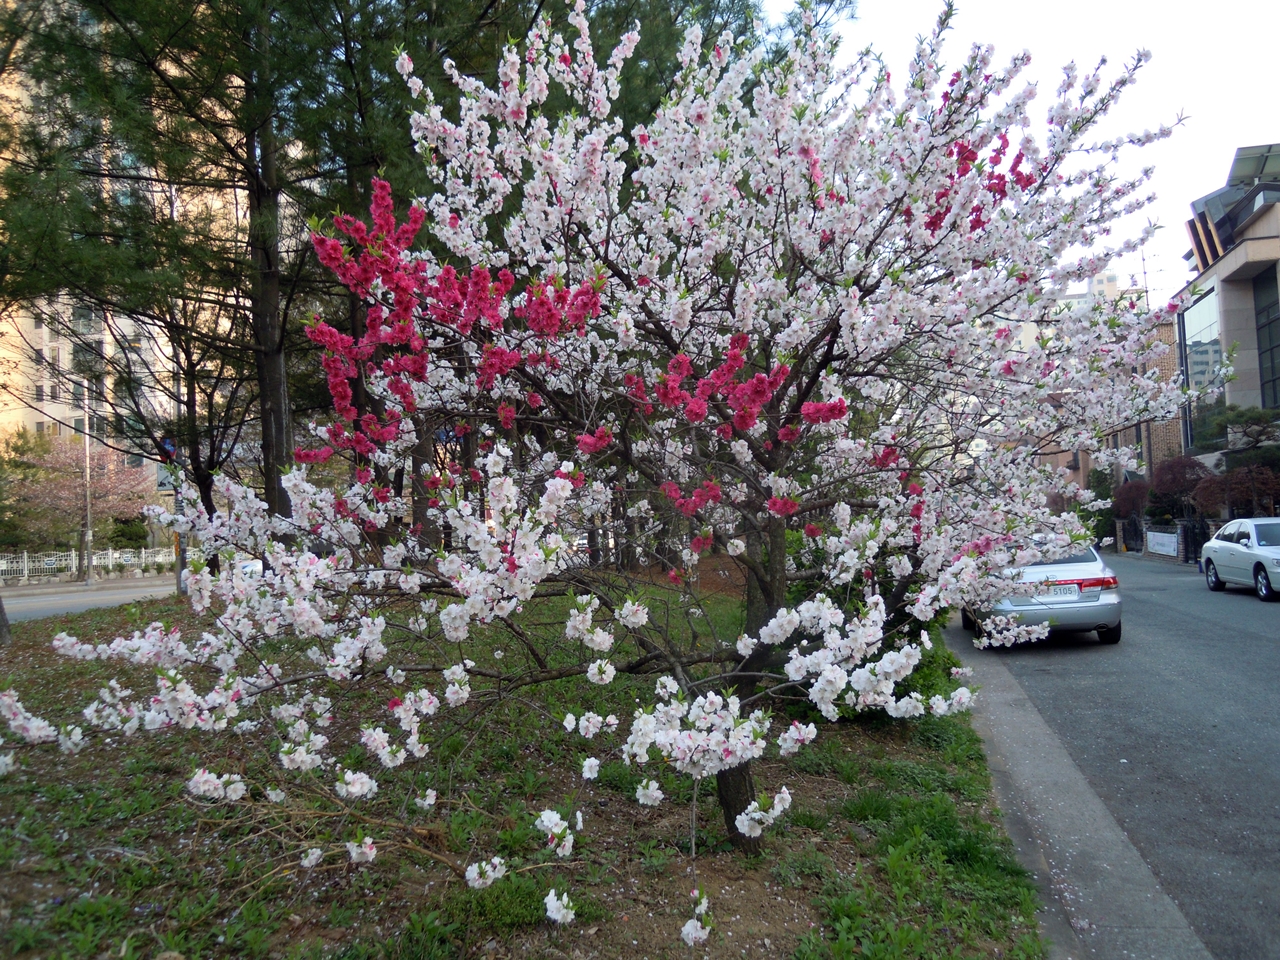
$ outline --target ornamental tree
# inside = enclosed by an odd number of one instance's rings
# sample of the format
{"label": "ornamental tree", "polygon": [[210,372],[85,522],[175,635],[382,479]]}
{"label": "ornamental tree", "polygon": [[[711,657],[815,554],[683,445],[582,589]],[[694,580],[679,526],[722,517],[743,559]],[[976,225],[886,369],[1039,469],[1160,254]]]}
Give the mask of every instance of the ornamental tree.
{"label": "ornamental tree", "polygon": [[[817,723],[772,721],[770,698],[799,694],[822,720],[876,708],[901,718],[963,709],[969,690],[925,700],[900,688],[930,643],[927,630],[958,604],[981,608],[1018,589],[1009,568],[1064,553],[1089,536],[1075,512],[1053,513],[1050,497],[1077,507],[1093,498],[1036,456],[1042,449],[1088,450],[1100,463],[1131,455],[1102,447],[1108,425],[1170,415],[1183,395],[1158,377],[1153,321],[1171,310],[1060,309],[1053,296],[1142,241],[1099,247],[1118,217],[1142,207],[1145,175],[1126,181],[1113,172],[1120,150],[1161,134],[1094,143],[1092,129],[1136,75],[1142,56],[1109,80],[1068,67],[1039,134],[1030,112],[1036,89],[1018,83],[1025,55],[997,69],[990,48],[973,48],[953,72],[940,67],[948,10],[899,87],[870,54],[837,69],[834,40],[811,27],[777,57],[725,34],[704,57],[702,38],[691,30],[671,96],[648,124],[624,131],[611,110],[636,34],[597,59],[581,1],[569,40],[536,25],[523,48],[506,51],[495,89],[451,69],[460,102],[446,108],[415,83],[407,54],[396,66],[424,101],[410,128],[438,191],[397,223],[390,184],[375,182],[369,223],[343,215],[313,237],[320,259],[368,308],[360,337],[313,324],[335,410],[285,481],[293,516],[275,517],[251,491],[224,480],[225,512],[167,518],[213,550],[261,555],[267,572],[254,580],[235,565],[189,577],[193,603],[220,611],[219,631],[188,642],[157,629],[95,650],[64,636],[59,649],[77,656],[125,656],[163,666],[160,694],[148,706],[111,694],[90,711],[98,726],[277,729],[286,771],[322,770],[352,807],[428,756],[441,702],[464,716],[538,683],[608,686],[620,673],[652,673],[656,696],[627,717],[569,713],[564,726],[636,766],[661,759],[697,781],[714,776],[729,836],[749,851],[791,798],[756,796],[750,762],[769,749],[791,754],[817,735]],[[746,613],[740,636],[683,628],[651,611],[656,581],[680,590],[693,617],[709,555],[742,575]],[[368,754],[367,770],[340,769],[335,703],[350,686],[386,691],[379,708],[344,720]],[[264,787],[217,770],[200,770],[190,789],[205,798],[241,800]],[[573,828],[552,810],[537,819],[558,856],[573,849]],[[334,489],[309,480],[309,464],[348,460],[351,480]],[[500,881],[505,865],[484,855],[464,872],[473,887]],[[452,253],[447,262],[414,251],[424,229]],[[1036,632],[1010,623],[984,637],[1008,643]],[[552,891],[548,915],[572,919],[572,903]],[[543,109],[553,89],[575,109],[554,115]],[[644,781],[637,802],[662,802],[658,781]],[[349,844],[352,860],[372,858],[373,840]],[[553,632],[536,624],[559,609]]]}
{"label": "ornamental tree", "polygon": [[[85,446],[83,439],[30,433],[23,429],[3,438],[3,474],[0,478],[0,495],[23,548],[38,549],[54,548],[78,541],[83,563],[85,523]],[[95,532],[104,541],[115,518],[136,517],[148,503],[146,471],[128,466],[126,456],[95,442],[89,446],[90,469],[89,488]]]}

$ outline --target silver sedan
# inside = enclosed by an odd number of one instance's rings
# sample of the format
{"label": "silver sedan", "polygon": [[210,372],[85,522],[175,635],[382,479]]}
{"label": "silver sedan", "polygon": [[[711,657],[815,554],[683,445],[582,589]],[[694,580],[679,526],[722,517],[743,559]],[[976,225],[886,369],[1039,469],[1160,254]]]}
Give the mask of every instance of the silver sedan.
{"label": "silver sedan", "polygon": [[975,618],[969,611],[962,611],[962,622],[967,629],[981,629],[981,619],[993,615],[1015,617],[1023,624],[1047,624],[1051,630],[1074,631],[1095,631],[1103,644],[1119,643],[1122,631],[1122,605],[1117,575],[1102,560],[1094,548],[1088,547],[1083,552],[1053,561],[1031,564],[1019,571],[1019,582],[1037,585],[1032,595],[1010,597],[1000,601],[991,611],[984,611]]}
{"label": "silver sedan", "polygon": [[1212,591],[1222,591],[1227,584],[1238,584],[1252,587],[1257,596],[1264,601],[1274,600],[1276,595],[1274,583],[1280,582],[1280,519],[1270,518],[1235,520],[1225,525],[1201,549],[1201,561],[1208,588]]}

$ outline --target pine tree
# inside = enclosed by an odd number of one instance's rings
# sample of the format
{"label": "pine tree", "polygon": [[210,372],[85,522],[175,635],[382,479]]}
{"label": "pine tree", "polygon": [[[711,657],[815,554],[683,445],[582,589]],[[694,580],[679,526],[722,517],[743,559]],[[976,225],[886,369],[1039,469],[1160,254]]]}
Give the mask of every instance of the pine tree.
{"label": "pine tree", "polygon": [[[213,476],[227,470],[262,488],[273,513],[290,511],[280,478],[292,461],[295,418],[328,403],[327,395],[289,357],[308,347],[301,324],[316,315],[359,337],[363,323],[358,303],[316,264],[307,237],[308,218],[368,208],[370,179],[379,171],[421,194],[429,189],[406,129],[412,98],[392,66],[394,48],[410,50],[426,85],[446,89],[443,61],[490,82],[503,46],[542,16],[561,24],[567,11],[560,3],[491,0],[482,6],[460,0],[256,0],[189,5],[168,0],[28,0],[0,11],[0,78],[19,78],[24,95],[12,102],[0,141],[0,307],[18,305],[57,324],[71,302],[88,305],[104,324],[98,369],[70,373],[103,377],[116,443],[163,460],[172,441],[211,511]],[[653,113],[671,85],[685,28],[698,21],[708,48],[723,30],[746,33],[759,9],[755,0],[721,0],[698,7],[641,0],[602,0],[593,6],[603,49],[637,20],[645,22],[643,47],[627,68],[626,98],[618,107],[627,130]]]}

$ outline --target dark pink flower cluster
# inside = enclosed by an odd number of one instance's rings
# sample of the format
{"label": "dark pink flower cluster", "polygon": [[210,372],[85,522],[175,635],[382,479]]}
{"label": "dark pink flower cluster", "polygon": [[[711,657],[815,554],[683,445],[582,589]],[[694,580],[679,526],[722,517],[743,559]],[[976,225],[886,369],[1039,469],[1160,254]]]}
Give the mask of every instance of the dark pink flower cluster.
{"label": "dark pink flower cluster", "polygon": [[695,489],[689,497],[684,497],[680,488],[676,483],[669,481],[663,484],[660,489],[663,494],[674,503],[677,509],[686,516],[692,517],[697,511],[710,504],[717,504],[721,502],[722,494],[720,485],[713,481],[704,481],[700,487]]}
{"label": "dark pink flower cluster", "polygon": [[[488,390],[521,366],[558,365],[545,351],[524,353],[487,342],[488,334],[504,330],[503,305],[515,282],[511,272],[502,269],[496,279],[481,266],[462,276],[447,265],[433,278],[428,275],[425,261],[407,254],[425,219],[421,207],[413,205],[405,222],[397,225],[389,184],[375,178],[370,209],[371,226],[345,214],[334,218],[334,228],[352,244],[315,233],[311,237],[319,259],[342,283],[362,298],[376,300],[367,310],[364,331],[358,338],[341,332],[320,320],[308,329],[308,337],[327,353],[322,361],[338,421],[328,429],[329,446],[297,453],[298,462],[322,462],[340,448],[366,455],[398,437],[399,415],[376,416],[358,406],[354,382],[375,369],[386,377],[387,388],[407,415],[416,411],[414,384],[425,382],[431,365],[426,330],[429,323],[463,338],[484,339],[474,374],[476,389]],[[570,330],[584,336],[587,322],[600,314],[599,281],[570,288],[557,278],[527,288],[523,304],[511,311],[536,336],[550,340]],[[498,408],[498,421],[506,428],[513,427],[518,410],[508,403]],[[528,405],[531,410],[542,406],[542,397],[531,392]]]}
{"label": "dark pink flower cluster", "polygon": [[806,422],[812,424],[821,424],[841,419],[847,414],[846,402],[842,397],[835,401],[829,402],[806,402],[801,405],[801,415]]}
{"label": "dark pink flower cluster", "polygon": [[592,434],[582,434],[577,437],[577,448],[584,454],[592,454],[600,452],[607,448],[613,441],[612,431],[608,428],[601,426]]}
{"label": "dark pink flower cluster", "polygon": [[555,339],[565,330],[574,330],[578,336],[585,336],[587,320],[600,316],[600,295],[595,286],[584,285],[572,290],[563,285],[557,277],[547,282],[532,284],[526,291],[524,304],[515,308],[513,312],[516,317],[524,320],[528,330],[544,338]]}

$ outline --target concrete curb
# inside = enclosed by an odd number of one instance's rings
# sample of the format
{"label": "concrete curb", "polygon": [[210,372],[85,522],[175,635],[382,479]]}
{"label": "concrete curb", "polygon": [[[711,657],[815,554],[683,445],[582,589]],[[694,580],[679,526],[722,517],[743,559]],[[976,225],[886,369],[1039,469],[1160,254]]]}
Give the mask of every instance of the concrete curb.
{"label": "concrete curb", "polygon": [[974,726],[984,741],[996,796],[1023,865],[1035,875],[1045,906],[1041,916],[1042,933],[1050,943],[1049,960],[1213,960],[1210,954],[1088,782],[1013,675],[999,661],[999,653],[975,650],[968,635],[954,628],[947,631],[947,644],[973,672],[973,684],[981,690],[974,709]]}

